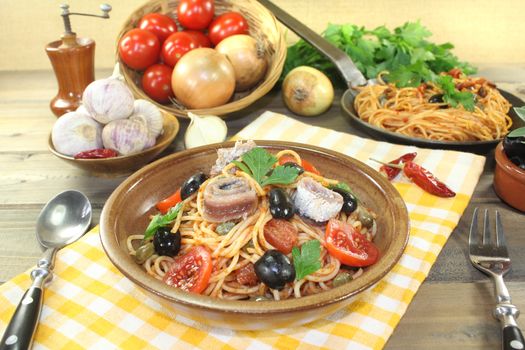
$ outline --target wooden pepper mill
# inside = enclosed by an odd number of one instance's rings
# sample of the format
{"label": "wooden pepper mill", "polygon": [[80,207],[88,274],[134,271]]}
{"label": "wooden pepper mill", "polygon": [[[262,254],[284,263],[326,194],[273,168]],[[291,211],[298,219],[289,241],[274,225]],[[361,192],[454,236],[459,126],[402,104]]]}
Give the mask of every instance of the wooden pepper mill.
{"label": "wooden pepper mill", "polygon": [[73,111],[77,109],[81,103],[83,90],[94,80],[94,63],[95,41],[89,38],[77,38],[76,33],[72,32],[69,16],[76,15],[89,16],[103,18],[109,18],[109,13],[112,8],[109,4],[103,4],[99,6],[103,13],[99,15],[69,12],[69,5],[63,4],[59,7],[63,10],[61,15],[64,21],[65,31],[62,35],[60,40],[47,44],[45,49],[53,67],[58,83],[58,94],[50,101],[50,107],[53,113],[58,117],[67,112]]}

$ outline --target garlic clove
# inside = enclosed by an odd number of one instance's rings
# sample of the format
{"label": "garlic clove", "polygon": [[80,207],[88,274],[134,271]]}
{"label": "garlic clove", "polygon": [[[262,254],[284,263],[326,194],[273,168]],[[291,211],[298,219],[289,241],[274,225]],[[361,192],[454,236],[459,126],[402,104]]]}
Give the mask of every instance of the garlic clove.
{"label": "garlic clove", "polygon": [[147,126],[151,136],[156,138],[162,133],[163,127],[163,119],[162,114],[158,107],[152,103],[146,100],[140,99],[134,100],[133,116],[139,115],[143,117],[146,121]]}
{"label": "garlic clove", "polygon": [[126,155],[139,152],[145,149],[146,147],[151,141],[146,125],[142,122],[138,120],[120,119],[111,122],[104,126],[102,133],[102,139],[104,147],[116,150],[121,155]]}
{"label": "garlic clove", "polygon": [[102,148],[102,125],[89,116],[76,111],[63,114],[55,123],[51,132],[53,146],[58,152],[69,156],[73,156],[81,152],[93,149]]}
{"label": "garlic clove", "polygon": [[227,126],[223,119],[216,116],[199,116],[188,111],[188,116],[191,120],[191,121],[186,131],[184,141],[187,149],[209,144],[225,141],[227,134]]}
{"label": "garlic clove", "polygon": [[82,99],[83,104],[86,109],[93,118],[102,124],[106,124],[114,120],[123,119],[128,117],[133,113],[134,99],[133,94],[125,83],[114,77],[97,80],[89,84],[84,91]]}

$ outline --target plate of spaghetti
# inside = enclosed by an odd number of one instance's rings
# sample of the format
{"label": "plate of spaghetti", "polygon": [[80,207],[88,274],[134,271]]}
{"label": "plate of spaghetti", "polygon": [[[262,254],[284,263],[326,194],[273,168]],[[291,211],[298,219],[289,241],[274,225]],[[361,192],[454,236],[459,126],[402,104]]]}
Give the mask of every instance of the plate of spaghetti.
{"label": "plate of spaghetti", "polygon": [[302,144],[266,141],[238,141],[195,148],[166,157],[145,167],[125,180],[109,198],[102,211],[100,230],[103,247],[113,264],[126,276],[165,306],[168,315],[181,314],[202,323],[237,329],[259,329],[299,325],[327,315],[346,305],[361,292],[380,280],[395,264],[402,254],[408,238],[408,215],[403,201],[391,184],[377,172],[359,161],[332,151]]}
{"label": "plate of spaghetti", "polygon": [[393,84],[385,82],[380,75],[377,80],[378,84],[359,88],[359,92],[353,95],[347,91],[342,100],[343,107],[352,122],[361,129],[373,136],[395,142],[426,147],[486,152],[494,148],[510,130],[522,126],[524,123],[513,110],[511,106],[520,106],[524,103],[517,97],[507,92],[497,89],[496,85],[484,78],[455,75],[452,80],[457,92],[469,92],[473,94],[473,106],[467,110],[461,103],[453,107],[443,99],[444,91],[434,83],[423,83],[419,86],[398,88]]}

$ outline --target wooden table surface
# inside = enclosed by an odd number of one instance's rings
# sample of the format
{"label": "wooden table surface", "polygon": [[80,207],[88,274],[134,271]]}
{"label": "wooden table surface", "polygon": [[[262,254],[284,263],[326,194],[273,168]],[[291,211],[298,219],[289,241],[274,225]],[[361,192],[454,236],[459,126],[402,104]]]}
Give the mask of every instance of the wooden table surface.
{"label": "wooden table surface", "polygon": [[[94,210],[94,224],[98,223],[100,212],[107,198],[126,177],[110,178],[94,177],[54,157],[47,149],[47,138],[55,119],[48,107],[49,100],[57,93],[55,77],[51,70],[28,72],[0,72],[0,236],[2,240],[0,247],[0,283],[5,281],[33,266],[39,257],[41,252],[35,238],[34,228],[37,217],[44,204],[57,193],[69,189],[81,190],[91,199]],[[500,347],[500,331],[498,321],[490,315],[494,306],[493,288],[491,281],[472,267],[468,260],[467,251],[468,226],[474,207],[498,209],[501,213],[514,269],[506,276],[507,285],[514,302],[521,310],[525,310],[525,215],[511,208],[499,200],[492,187],[494,164],[493,153],[489,153],[484,171],[475,190],[472,200],[431,270],[387,344],[385,349],[495,349]],[[275,90],[245,110],[232,115],[227,121],[230,136],[234,134],[266,110],[291,114],[284,108],[279,92]],[[498,83],[499,87],[525,99],[525,66],[484,67],[481,74]],[[313,118],[296,118],[304,122],[340,131],[362,135],[354,129],[342,113],[338,99],[342,91],[338,91],[334,104],[324,115]],[[188,123],[181,120],[181,129],[175,141],[162,155],[166,155],[183,149],[183,135]],[[97,72],[97,78],[105,77],[108,71]],[[517,321],[525,330],[525,320]]]}

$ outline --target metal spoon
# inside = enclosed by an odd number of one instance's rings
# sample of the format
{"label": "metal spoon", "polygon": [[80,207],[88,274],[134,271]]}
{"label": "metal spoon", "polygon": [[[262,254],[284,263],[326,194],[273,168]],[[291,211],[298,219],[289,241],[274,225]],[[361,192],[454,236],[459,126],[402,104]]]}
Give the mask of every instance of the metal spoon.
{"label": "metal spoon", "polygon": [[40,244],[46,249],[43,256],[39,261],[36,268],[31,273],[33,283],[23,296],[0,342],[0,350],[27,349],[31,347],[33,336],[37,326],[42,305],[44,283],[51,280],[55,254],[61,248],[75,241],[83,235],[90,226],[92,215],[91,205],[87,197],[81,192],[70,190],[59,194],[49,201],[40,212],[36,226],[37,238]]}

